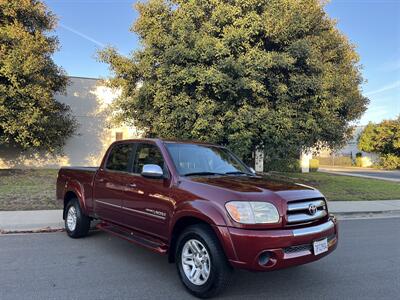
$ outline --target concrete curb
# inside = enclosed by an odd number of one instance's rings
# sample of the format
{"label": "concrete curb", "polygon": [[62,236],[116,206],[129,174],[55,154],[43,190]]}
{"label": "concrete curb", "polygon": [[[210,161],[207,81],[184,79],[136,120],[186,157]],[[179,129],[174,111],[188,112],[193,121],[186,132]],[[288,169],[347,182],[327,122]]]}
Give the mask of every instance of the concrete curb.
{"label": "concrete curb", "polygon": [[[64,222],[62,218],[62,210],[38,210],[36,211],[0,211],[0,234],[17,233],[51,232],[58,231],[62,231],[64,228]],[[335,215],[340,219],[380,218],[395,217],[400,217],[400,200],[381,200],[377,201],[332,201],[328,202],[329,212]]]}

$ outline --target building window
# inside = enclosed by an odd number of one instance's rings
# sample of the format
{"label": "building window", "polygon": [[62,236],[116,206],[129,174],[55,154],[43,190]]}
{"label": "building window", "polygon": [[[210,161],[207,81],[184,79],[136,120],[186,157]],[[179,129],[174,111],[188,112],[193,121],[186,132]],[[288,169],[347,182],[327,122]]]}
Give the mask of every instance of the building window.
{"label": "building window", "polygon": [[123,132],[116,132],[115,135],[115,139],[116,141],[124,139],[123,138]]}

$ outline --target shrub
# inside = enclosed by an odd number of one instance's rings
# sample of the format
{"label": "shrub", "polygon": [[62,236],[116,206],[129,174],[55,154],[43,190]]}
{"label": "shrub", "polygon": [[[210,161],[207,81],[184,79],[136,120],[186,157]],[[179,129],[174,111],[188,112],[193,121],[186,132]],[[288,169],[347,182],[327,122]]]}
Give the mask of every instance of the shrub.
{"label": "shrub", "polygon": [[[368,152],[373,152],[381,154],[382,156],[389,155],[396,155],[398,158],[400,155],[400,114],[398,117],[392,120],[384,120],[378,124],[369,123],[364,129],[359,138],[358,143],[358,148],[363,151]],[[396,160],[396,158],[389,158],[389,160]]]}
{"label": "shrub", "polygon": [[288,172],[301,172],[301,168],[300,161],[299,159],[289,158],[285,159],[278,159],[267,161],[264,165],[265,170],[267,171]]}
{"label": "shrub", "polygon": [[358,167],[363,167],[363,158],[361,157],[356,157],[355,162],[355,166]]}
{"label": "shrub", "polygon": [[319,160],[317,159],[311,159],[309,163],[309,168],[310,172],[316,172],[319,168]]}
{"label": "shrub", "polygon": [[393,154],[387,154],[380,157],[380,166],[386,169],[400,169],[400,157]]}

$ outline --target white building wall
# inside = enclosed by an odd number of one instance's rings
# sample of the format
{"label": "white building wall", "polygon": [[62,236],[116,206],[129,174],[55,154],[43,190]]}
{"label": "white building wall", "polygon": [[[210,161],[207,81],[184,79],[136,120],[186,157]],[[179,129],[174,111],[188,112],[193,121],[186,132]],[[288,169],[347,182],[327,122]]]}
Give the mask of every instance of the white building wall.
{"label": "white building wall", "polygon": [[67,140],[64,149],[64,154],[52,157],[45,153],[38,154],[20,153],[14,150],[4,148],[0,149],[0,168],[4,168],[27,167],[25,168],[38,167],[57,168],[61,166],[79,165],[88,166],[98,166],[105,151],[111,142],[115,141],[117,132],[121,134],[123,139],[140,137],[142,133],[134,128],[126,127],[110,127],[108,122],[110,114],[109,107],[113,100],[118,96],[118,92],[109,88],[105,87],[101,80],[88,78],[70,77],[70,82],[65,95],[57,95],[56,98],[59,102],[69,105],[78,123],[78,127],[74,136]]}

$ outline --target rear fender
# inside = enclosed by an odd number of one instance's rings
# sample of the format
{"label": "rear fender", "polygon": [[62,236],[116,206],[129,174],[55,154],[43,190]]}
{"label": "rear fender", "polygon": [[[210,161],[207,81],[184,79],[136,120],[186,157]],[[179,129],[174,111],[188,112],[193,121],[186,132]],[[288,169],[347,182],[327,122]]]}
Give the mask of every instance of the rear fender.
{"label": "rear fender", "polygon": [[76,195],[79,202],[81,208],[86,215],[88,214],[85,198],[84,192],[84,188],[81,183],[80,183],[76,180],[70,180],[66,182],[65,187],[64,199],[68,192],[71,192],[75,194]]}

